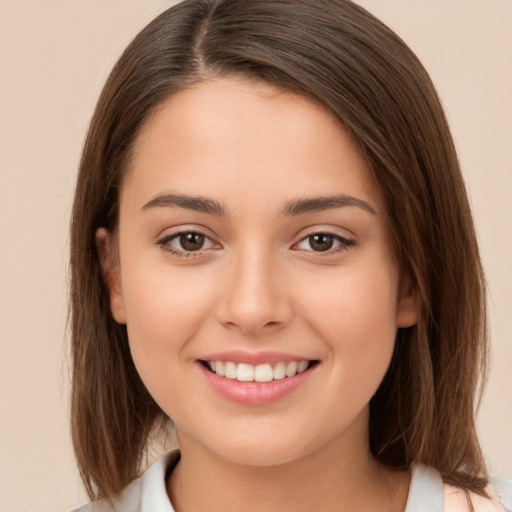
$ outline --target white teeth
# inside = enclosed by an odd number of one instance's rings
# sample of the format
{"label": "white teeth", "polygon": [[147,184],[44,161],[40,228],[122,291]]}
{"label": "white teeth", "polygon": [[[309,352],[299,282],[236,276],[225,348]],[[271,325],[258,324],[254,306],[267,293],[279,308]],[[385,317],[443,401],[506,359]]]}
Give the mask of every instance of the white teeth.
{"label": "white teeth", "polygon": [[237,381],[250,382],[254,380],[254,368],[252,365],[240,363],[237,368],[236,373],[236,377]]}
{"label": "white teeth", "polygon": [[301,373],[306,370],[307,366],[308,366],[308,362],[304,361],[300,361],[297,368],[297,373]]}
{"label": "white teeth", "polygon": [[236,366],[234,362],[227,362],[226,361],[224,371],[225,369],[225,377],[231,379],[236,379]]}
{"label": "white teeth", "polygon": [[290,377],[296,374],[297,372],[297,368],[298,364],[295,362],[290,362],[286,367],[286,376],[289,377]]}
{"label": "white teeth", "polygon": [[263,364],[255,367],[254,376],[254,380],[257,382],[269,382],[273,380],[273,370],[270,364]]}
{"label": "white teeth", "polygon": [[258,382],[262,383],[292,377],[305,371],[309,365],[309,361],[294,361],[287,363],[283,362],[279,362],[273,366],[267,363],[255,366],[245,363],[241,363],[237,364],[230,361],[207,361],[208,367],[219,376],[224,377],[242,382]]}
{"label": "white teeth", "polygon": [[286,368],[284,363],[277,363],[273,370],[273,377],[275,380],[279,380],[285,378],[286,374]]}
{"label": "white teeth", "polygon": [[225,374],[225,372],[224,363],[220,361],[216,361],[215,363],[214,361],[214,368],[211,369],[216,373],[216,374],[220,376],[224,376]]}

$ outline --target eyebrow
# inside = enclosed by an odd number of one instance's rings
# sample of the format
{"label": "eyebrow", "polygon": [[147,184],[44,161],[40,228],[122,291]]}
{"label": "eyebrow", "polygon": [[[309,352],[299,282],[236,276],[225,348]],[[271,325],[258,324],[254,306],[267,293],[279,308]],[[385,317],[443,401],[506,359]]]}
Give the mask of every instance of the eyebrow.
{"label": "eyebrow", "polygon": [[305,213],[321,211],[331,209],[343,207],[358,207],[376,216],[376,212],[372,206],[367,202],[361,199],[352,196],[344,195],[325,196],[306,198],[300,199],[287,202],[284,207],[281,214],[285,216],[293,216],[300,215]]}
{"label": "eyebrow", "polygon": [[165,207],[176,207],[200,212],[218,216],[226,216],[226,211],[222,205],[217,201],[199,196],[194,196],[173,193],[157,195],[142,207],[142,211],[147,211],[154,208]]}
{"label": "eyebrow", "polygon": [[[304,198],[288,201],[284,206],[280,213],[281,216],[296,216],[307,213],[321,211],[343,207],[358,207],[375,216],[376,212],[372,206],[367,202],[363,200],[352,196],[344,195],[333,195],[331,196],[324,196]],[[169,207],[174,207],[186,209],[222,217],[228,216],[226,210],[218,201],[200,196],[194,196],[175,193],[159,194],[153,198],[141,208],[143,212],[148,211],[154,208]]]}

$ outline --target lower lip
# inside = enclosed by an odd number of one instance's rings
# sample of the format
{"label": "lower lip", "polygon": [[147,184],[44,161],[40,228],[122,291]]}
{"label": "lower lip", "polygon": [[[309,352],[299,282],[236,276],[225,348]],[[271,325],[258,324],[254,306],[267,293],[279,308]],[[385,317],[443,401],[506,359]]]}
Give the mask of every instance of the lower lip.
{"label": "lower lip", "polygon": [[264,383],[250,382],[241,382],[234,379],[229,379],[218,375],[208,370],[200,363],[198,363],[202,371],[209,383],[216,392],[222,396],[234,402],[249,405],[263,405],[278,401],[296,389],[307,380],[316,366],[309,368],[303,372],[292,377],[287,377],[282,379]]}

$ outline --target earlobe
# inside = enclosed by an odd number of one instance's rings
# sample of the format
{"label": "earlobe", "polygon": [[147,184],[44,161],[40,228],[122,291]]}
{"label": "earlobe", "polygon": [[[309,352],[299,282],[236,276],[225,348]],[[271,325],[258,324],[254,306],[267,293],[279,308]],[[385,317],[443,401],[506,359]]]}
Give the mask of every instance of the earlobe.
{"label": "earlobe", "polygon": [[112,236],[105,228],[99,228],[96,232],[95,239],[99,257],[100,264],[103,276],[109,292],[110,306],[113,317],[118,323],[125,324],[126,320],[125,308],[122,293],[118,260],[117,253]]}
{"label": "earlobe", "polygon": [[411,327],[417,323],[419,315],[418,299],[417,292],[408,282],[401,287],[402,289],[400,295],[398,304],[397,323],[397,328],[404,328]]}

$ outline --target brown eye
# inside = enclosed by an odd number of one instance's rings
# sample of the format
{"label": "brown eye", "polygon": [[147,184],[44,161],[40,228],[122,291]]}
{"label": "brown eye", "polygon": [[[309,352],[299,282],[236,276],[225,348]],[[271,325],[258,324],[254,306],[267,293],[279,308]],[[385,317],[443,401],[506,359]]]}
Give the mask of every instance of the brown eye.
{"label": "brown eye", "polygon": [[330,254],[335,253],[355,245],[355,241],[334,233],[324,232],[317,232],[303,238],[294,248],[305,251],[321,253],[325,252]]}
{"label": "brown eye", "polygon": [[162,249],[178,257],[185,257],[200,256],[204,254],[208,251],[221,249],[222,247],[205,234],[199,231],[186,231],[184,230],[171,235],[166,236],[157,242]]}
{"label": "brown eye", "polygon": [[308,237],[309,244],[313,251],[320,252],[326,251],[332,248],[334,241],[334,236],[329,234],[319,233],[320,234],[315,234]]}
{"label": "brown eye", "polygon": [[203,234],[192,232],[187,233],[182,233],[179,237],[179,242],[182,248],[187,251],[197,251],[202,249],[204,245],[205,239],[205,235]]}

